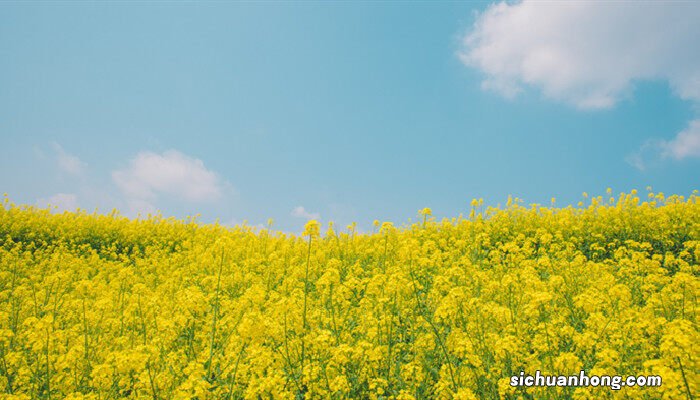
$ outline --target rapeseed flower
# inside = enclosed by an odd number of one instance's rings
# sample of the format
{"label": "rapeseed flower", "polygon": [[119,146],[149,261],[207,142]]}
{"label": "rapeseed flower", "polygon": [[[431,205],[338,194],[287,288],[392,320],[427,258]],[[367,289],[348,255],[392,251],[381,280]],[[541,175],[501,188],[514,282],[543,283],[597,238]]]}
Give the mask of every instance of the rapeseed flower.
{"label": "rapeseed flower", "polygon": [[[63,213],[12,204],[5,195],[0,211],[0,388],[8,398],[114,399],[122,397],[172,399],[302,399],[389,398],[403,399],[542,398],[690,398],[700,393],[700,365],[697,299],[700,292],[700,200],[696,192],[687,197],[652,193],[642,200],[636,191],[614,197],[588,196],[578,207],[524,206],[521,199],[510,197],[505,208],[483,207],[483,199],[473,199],[469,218],[435,220],[429,207],[419,211],[423,221],[403,225],[374,221],[372,233],[363,234],[353,222],[345,230],[330,223],[323,237],[319,221],[309,221],[299,236],[263,229],[200,224],[193,218],[178,220],[157,215],[135,221],[112,214]],[[511,388],[508,378],[523,371],[568,374],[583,369],[590,373],[662,375],[661,388],[625,388],[619,391],[585,388]]]}

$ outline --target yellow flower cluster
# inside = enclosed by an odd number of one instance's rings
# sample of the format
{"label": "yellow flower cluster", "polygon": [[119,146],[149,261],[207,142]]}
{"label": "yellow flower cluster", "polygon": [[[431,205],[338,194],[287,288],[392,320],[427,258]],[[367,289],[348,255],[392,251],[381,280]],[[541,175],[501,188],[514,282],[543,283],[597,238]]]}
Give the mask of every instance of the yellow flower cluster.
{"label": "yellow flower cluster", "polygon": [[[360,234],[352,224],[346,232],[330,226],[324,236],[315,220],[298,236],[242,226],[232,227],[156,217],[134,221],[117,214],[61,213],[3,202],[0,212],[0,390],[6,398],[105,399],[124,397],[158,399],[315,399],[632,398],[691,398],[700,396],[700,336],[697,325],[700,263],[700,196],[669,196],[650,192],[643,200],[634,192],[609,198],[583,196],[586,204],[578,207],[523,206],[520,199],[509,199],[506,209],[486,208],[476,199],[468,216],[437,221],[429,208],[421,210],[418,223],[401,226],[376,221],[374,233]],[[582,369],[590,374],[661,375],[661,388],[517,388],[509,386],[509,377],[520,373],[577,374]]]}

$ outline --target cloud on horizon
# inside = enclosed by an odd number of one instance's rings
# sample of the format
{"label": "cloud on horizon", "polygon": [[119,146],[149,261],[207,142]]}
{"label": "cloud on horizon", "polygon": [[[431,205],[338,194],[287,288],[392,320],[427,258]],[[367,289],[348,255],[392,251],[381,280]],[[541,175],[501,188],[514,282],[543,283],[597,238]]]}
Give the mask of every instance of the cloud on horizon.
{"label": "cloud on horizon", "polygon": [[311,220],[319,220],[321,216],[320,217],[320,213],[316,212],[310,212],[307,210],[302,206],[297,206],[291,211],[290,215],[297,218],[301,218]]}
{"label": "cloud on horizon", "polygon": [[147,212],[152,212],[156,209],[154,202],[162,195],[173,197],[186,202],[202,203],[218,201],[222,196],[227,183],[214,172],[206,168],[203,162],[199,159],[188,156],[176,150],[169,150],[160,154],[147,151],[140,152],[131,160],[126,168],[113,171],[111,175],[113,181],[124,196],[132,211]]}
{"label": "cloud on horizon", "polygon": [[42,198],[37,200],[36,205],[43,208],[51,207],[56,211],[60,212],[67,211],[75,211],[79,207],[77,197],[75,194],[69,193],[58,193],[46,198]]}

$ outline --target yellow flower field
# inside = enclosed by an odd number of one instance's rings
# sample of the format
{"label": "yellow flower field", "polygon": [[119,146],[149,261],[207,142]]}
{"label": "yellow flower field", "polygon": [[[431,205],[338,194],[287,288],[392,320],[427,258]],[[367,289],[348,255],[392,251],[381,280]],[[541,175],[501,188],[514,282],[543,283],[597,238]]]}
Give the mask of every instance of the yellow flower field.
{"label": "yellow flower field", "polygon": [[[700,197],[695,193],[688,197],[633,192],[612,198],[586,197],[578,207],[525,206],[516,198],[500,209],[484,207],[480,201],[465,205],[466,215],[438,222],[428,209],[421,210],[416,222],[397,226],[376,221],[371,233],[357,233],[354,227],[321,226],[313,220],[299,236],[247,227],[230,227],[157,217],[135,221],[116,214],[63,213],[12,204],[6,197],[0,210],[0,389],[8,399],[110,399],[123,397],[153,399],[415,399],[576,398],[682,399],[700,396],[700,335],[697,325],[700,264]],[[664,378],[661,388],[518,388],[508,385],[512,375],[537,371],[553,374],[655,374]]]}

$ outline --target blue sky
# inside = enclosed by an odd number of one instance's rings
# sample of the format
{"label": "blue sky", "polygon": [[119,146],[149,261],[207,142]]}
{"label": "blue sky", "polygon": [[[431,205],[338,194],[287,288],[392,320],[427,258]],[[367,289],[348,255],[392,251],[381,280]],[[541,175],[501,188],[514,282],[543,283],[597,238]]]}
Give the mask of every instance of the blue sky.
{"label": "blue sky", "polygon": [[297,232],[310,217],[369,228],[374,219],[404,223],[423,207],[431,207],[438,218],[467,214],[471,198],[482,198],[490,205],[502,204],[510,193],[529,203],[547,203],[555,196],[559,205],[579,202],[582,191],[602,195],[608,186],[618,192],[645,188],[686,195],[700,187],[700,59],[699,3],[651,3],[633,8],[627,3],[507,3],[370,3],[171,3],[3,2],[0,9],[0,190],[17,203],[109,210],[115,206],[128,215],[155,210],[180,217],[200,212],[203,221],[263,223],[273,217],[277,228]]}

